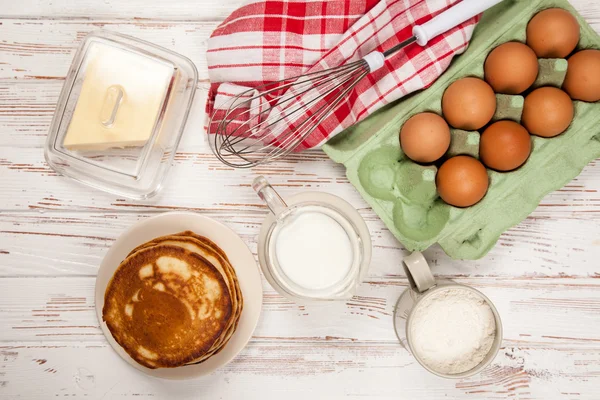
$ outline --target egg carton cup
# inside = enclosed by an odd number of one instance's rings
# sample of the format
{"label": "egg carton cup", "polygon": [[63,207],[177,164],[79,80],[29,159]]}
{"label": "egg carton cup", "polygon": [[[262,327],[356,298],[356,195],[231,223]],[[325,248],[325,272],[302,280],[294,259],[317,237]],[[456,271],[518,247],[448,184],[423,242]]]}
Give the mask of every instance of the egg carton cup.
{"label": "egg carton cup", "polygon": [[[465,154],[478,158],[480,133],[452,129],[450,149],[441,160],[432,165],[419,165],[407,158],[400,148],[399,133],[404,122],[417,113],[428,111],[441,115],[441,99],[446,88],[457,79],[469,76],[484,78],[483,64],[489,52],[500,44],[511,41],[525,42],[527,22],[537,13],[546,8],[558,7],[568,10],[579,20],[581,37],[576,51],[589,48],[600,49],[600,38],[566,0],[505,0],[484,14],[474,33],[470,46],[465,53],[455,59],[449,69],[429,88],[380,110],[364,121],[350,128],[327,143],[323,149],[333,160],[345,165],[348,178],[400,242],[410,251],[422,251],[437,242],[450,257],[457,259],[477,259],[482,257],[494,246],[502,232],[522,221],[532,212],[547,193],[559,189],[579,174],[585,165],[600,156],[600,103],[573,102],[575,114],[572,123],[565,132],[555,138],[544,138],[532,135],[532,152],[526,163],[515,171],[499,172],[488,169],[490,185],[486,196],[476,205],[466,208],[459,208],[446,204],[437,194],[435,180],[437,169],[447,157]],[[521,95],[497,94],[497,109],[492,121],[508,119],[520,122],[525,97],[534,88],[545,86],[561,87],[569,63],[564,59],[539,59],[539,74],[533,86]]]}

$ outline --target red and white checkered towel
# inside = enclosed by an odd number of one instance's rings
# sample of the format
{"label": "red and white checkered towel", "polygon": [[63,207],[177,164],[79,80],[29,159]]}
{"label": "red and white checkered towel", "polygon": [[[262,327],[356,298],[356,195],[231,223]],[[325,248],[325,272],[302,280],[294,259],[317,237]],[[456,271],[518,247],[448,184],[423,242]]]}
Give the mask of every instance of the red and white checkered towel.
{"label": "red and white checkered towel", "polygon": [[[208,41],[207,60],[211,85],[207,106],[207,115],[211,116],[236,93],[267,83],[356,61],[374,50],[384,51],[412,36],[412,27],[424,23],[459,1],[456,0],[287,0],[256,0],[248,3],[231,14],[213,33]],[[465,50],[479,17],[475,17],[433,39],[424,48],[415,43],[388,57],[384,66],[366,76],[347,97],[296,150],[319,146],[338,133],[366,117],[381,107],[410,93],[428,87],[446,70],[453,56]],[[210,133],[214,133],[214,127],[208,127]]]}

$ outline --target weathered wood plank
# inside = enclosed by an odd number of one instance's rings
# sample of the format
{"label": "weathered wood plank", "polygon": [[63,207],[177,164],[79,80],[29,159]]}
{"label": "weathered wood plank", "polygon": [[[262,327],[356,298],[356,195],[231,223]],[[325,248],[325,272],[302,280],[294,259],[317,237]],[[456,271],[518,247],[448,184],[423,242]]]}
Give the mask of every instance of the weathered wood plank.
{"label": "weathered wood plank", "polygon": [[[120,213],[58,212],[50,211],[42,214],[37,212],[0,212],[0,276],[12,277],[37,276],[95,276],[99,265],[106,252],[120,233],[138,221],[157,213]],[[503,235],[494,249],[482,260],[472,261],[451,261],[438,246],[424,252],[436,273],[449,277],[463,277],[467,275],[504,279],[515,276],[535,279],[589,277],[600,277],[600,213],[583,214],[572,217],[540,218],[532,216]],[[399,263],[406,252],[385,227],[379,218],[370,210],[362,210],[373,240],[373,255],[370,270],[370,277],[395,278],[405,276]],[[206,214],[230,226],[249,246],[256,255],[258,233],[267,210],[261,209],[253,212],[216,211],[206,210]],[[30,243],[37,243],[33,252]]]}
{"label": "weathered wood plank", "polygon": [[596,347],[553,349],[547,348],[503,347],[491,367],[475,377],[458,380],[441,379],[426,372],[401,345],[390,343],[375,344],[318,342],[308,343],[262,343],[253,341],[232,363],[206,378],[176,382],[157,380],[143,375],[127,365],[107,345],[61,344],[55,346],[18,344],[0,348],[0,393],[8,398],[46,399],[58,396],[104,398],[108,399],[128,397],[136,398],[221,399],[261,398],[312,399],[353,399],[376,398],[381,399],[442,400],[470,398],[479,400],[512,398],[524,400],[528,399],[595,400],[600,382],[600,349]]}
{"label": "weathered wood plank", "polygon": [[[288,156],[285,160],[246,170],[236,170],[223,166],[210,152],[206,143],[196,144],[179,150],[162,192],[153,199],[143,202],[130,201],[86,187],[67,178],[58,175],[45,163],[42,148],[22,148],[0,147],[0,173],[3,189],[0,193],[0,209],[11,210],[43,209],[48,210],[129,210],[144,211],[160,209],[165,210],[181,208],[235,210],[256,210],[262,203],[251,189],[250,184],[257,174],[265,174],[285,197],[303,190],[320,190],[341,196],[360,209],[368,207],[357,192],[348,182],[343,165],[333,163],[319,149]],[[599,161],[593,161],[561,192],[556,192],[546,197],[542,202],[542,206],[547,208],[544,212],[556,209],[559,214],[579,212],[584,213],[597,213],[600,209],[600,197],[598,193],[600,186]],[[188,130],[187,135],[200,135]]]}
{"label": "weathered wood plank", "polygon": [[187,56],[195,63],[199,71],[199,79],[206,80],[208,76],[205,55],[206,47],[205,42],[219,22],[169,22],[157,20],[134,19],[128,20],[47,20],[43,21],[33,20],[5,19],[0,25],[0,79],[9,80],[20,79],[43,80],[63,80],[66,75],[75,51],[86,34],[95,30],[104,29],[130,35],[163,46]]}
{"label": "weathered wood plank", "polygon": [[26,147],[42,147],[45,142],[61,88],[63,82],[53,82],[44,84],[35,81],[32,83],[11,84],[5,83],[0,83],[0,146]]}
{"label": "weathered wood plank", "polygon": [[[455,281],[480,289],[495,303],[503,321],[505,342],[512,345],[541,346],[557,346],[581,344],[600,346],[600,331],[592,328],[600,316],[600,279],[540,279],[514,278],[502,279],[467,277]],[[391,322],[395,303],[407,284],[406,279],[371,279],[359,287],[356,297],[350,300],[316,305],[299,305],[280,297],[265,281],[263,313],[254,335],[256,339],[327,340],[364,342],[397,341]],[[94,291],[95,279],[91,277],[39,277],[34,279],[26,278],[0,278],[0,312],[3,322],[0,328],[0,341],[71,341],[104,342],[104,338],[98,326],[94,305]]]}
{"label": "weathered wood plank", "polygon": [[170,19],[204,21],[222,20],[234,10],[243,4],[246,0],[229,0],[225,1],[219,0],[181,0],[166,2],[150,2],[142,0],[104,0],[100,2],[95,0],[79,0],[75,2],[67,0],[27,0],[23,2],[5,1],[0,10],[0,16],[6,18],[24,17],[34,19],[51,19],[57,17],[84,18],[91,18],[155,19]]}

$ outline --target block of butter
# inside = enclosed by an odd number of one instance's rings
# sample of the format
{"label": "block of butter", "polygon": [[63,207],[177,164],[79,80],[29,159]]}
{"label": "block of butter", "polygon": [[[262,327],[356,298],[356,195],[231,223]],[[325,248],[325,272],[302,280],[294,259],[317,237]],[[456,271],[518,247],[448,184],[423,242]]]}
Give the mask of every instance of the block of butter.
{"label": "block of butter", "polygon": [[62,145],[69,150],[94,151],[132,146],[142,146],[150,139],[158,122],[176,72],[171,64],[114,46],[107,43],[95,42],[87,49],[85,71],[79,96]]}

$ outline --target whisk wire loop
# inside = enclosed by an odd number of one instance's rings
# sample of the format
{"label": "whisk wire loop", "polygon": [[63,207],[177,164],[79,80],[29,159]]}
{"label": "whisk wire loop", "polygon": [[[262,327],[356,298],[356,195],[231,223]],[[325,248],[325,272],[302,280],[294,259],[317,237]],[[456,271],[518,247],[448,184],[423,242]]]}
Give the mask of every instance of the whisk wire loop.
{"label": "whisk wire loop", "polygon": [[299,78],[288,78],[243,91],[217,108],[209,123],[209,132],[215,129],[209,141],[211,148],[219,160],[229,166],[237,168],[249,168],[285,156],[298,147],[345,98],[361,79],[369,73],[369,67],[366,61],[362,59],[354,62],[329,69],[306,74]]}

